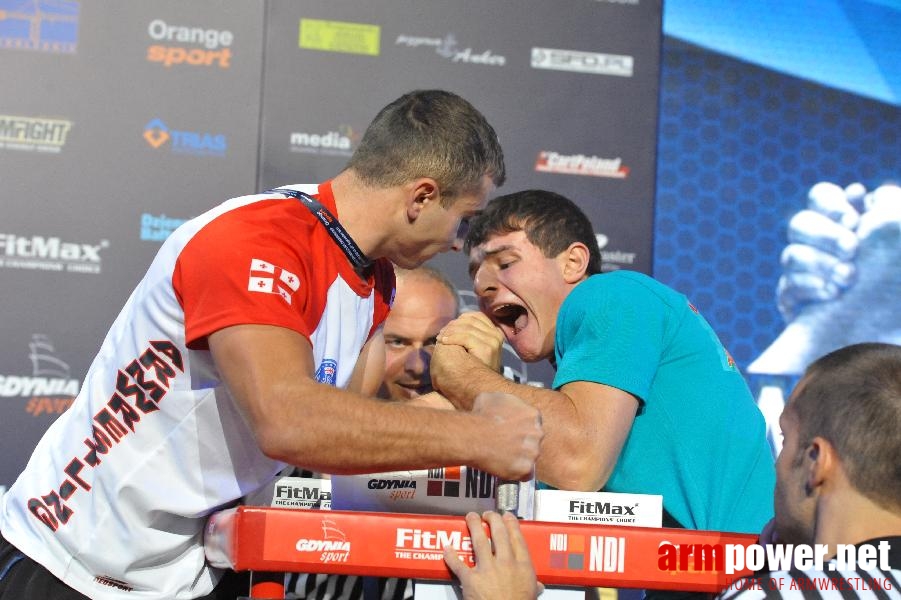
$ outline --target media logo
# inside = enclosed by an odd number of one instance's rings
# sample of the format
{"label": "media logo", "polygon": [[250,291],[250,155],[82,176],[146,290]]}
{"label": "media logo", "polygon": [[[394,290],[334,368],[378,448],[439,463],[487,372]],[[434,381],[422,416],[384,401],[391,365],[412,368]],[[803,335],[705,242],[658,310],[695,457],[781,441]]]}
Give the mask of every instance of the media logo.
{"label": "media logo", "polygon": [[316,370],[315,377],[317,382],[335,386],[336,384],[338,366],[336,360],[325,358]]}
{"label": "media logo", "polygon": [[250,273],[248,283],[248,291],[253,292],[279,295],[290,306],[292,302],[292,295],[300,288],[300,281],[298,276],[291,272],[275,265],[253,257],[250,266]]}
{"label": "media logo", "polygon": [[395,39],[395,45],[413,48],[421,47],[432,48],[436,54],[455,63],[463,63],[493,66],[505,66],[507,57],[495,53],[491,50],[475,50],[470,46],[462,47],[453,33],[449,33],[442,38],[400,35]]}
{"label": "media logo", "polygon": [[148,34],[151,39],[159,43],[148,46],[146,61],[162,64],[167,69],[175,65],[187,65],[192,66],[230,68],[232,55],[231,46],[234,40],[234,34],[229,30],[208,29],[179,25],[171,25],[160,19],[155,19],[148,24]]}
{"label": "media logo", "polygon": [[100,251],[109,247],[109,240],[102,240],[97,244],[64,241],[59,237],[25,236],[14,234],[0,233],[0,267],[7,268],[100,274],[102,265]]}
{"label": "media logo", "polygon": [[31,50],[56,53],[75,53],[77,44],[80,3],[72,0],[0,0],[0,49],[12,49]]}
{"label": "media logo", "polygon": [[549,539],[549,567],[559,569],[599,572],[624,572],[626,546],[624,537],[602,536],[587,536],[575,534],[551,533]]}
{"label": "media logo", "polygon": [[341,125],[336,129],[322,133],[294,132],[290,133],[290,150],[293,152],[348,157],[352,155],[354,146],[358,143],[361,136],[349,126]]}
{"label": "media logo", "polygon": [[540,172],[625,179],[629,173],[629,167],[622,165],[622,158],[602,158],[595,156],[587,156],[582,154],[566,155],[551,151],[540,151],[535,166],[535,171]]}
{"label": "media logo", "polygon": [[319,561],[324,563],[339,562],[347,562],[351,549],[351,543],[347,540],[346,535],[333,520],[324,518],[321,523],[322,533],[322,539],[301,538],[296,542],[295,549],[302,553],[319,553]]}
{"label": "media logo", "polygon": [[225,156],[227,148],[227,137],[223,134],[216,134],[205,132],[184,131],[171,129],[160,119],[156,118],[150,121],[145,127],[143,134],[145,140],[153,149],[159,149],[168,143],[172,152],[202,156],[215,156],[220,157]]}
{"label": "media logo", "polygon": [[531,68],[625,77],[632,77],[634,69],[634,57],[627,55],[623,55],[577,51],[573,50],[533,47],[531,51]]}
{"label": "media logo", "polygon": [[375,56],[380,55],[380,26],[372,24],[312,19],[300,19],[298,44],[300,48],[323,51]]}
{"label": "media logo", "polygon": [[78,393],[80,385],[79,381],[71,377],[69,365],[58,357],[54,346],[49,336],[42,334],[33,334],[29,346],[28,357],[32,365],[31,375],[0,375],[0,399],[18,398],[26,400],[25,411],[35,417],[45,414],[52,415],[62,414],[71,404]]}
{"label": "media logo", "polygon": [[0,115],[0,149],[23,151],[32,151],[50,153],[59,153],[65,144],[68,133],[73,125],[72,121],[60,119],[6,115]]}
{"label": "media logo", "polygon": [[165,214],[155,215],[148,213],[141,214],[140,233],[140,239],[147,241],[164,241],[173,231],[187,220],[178,218],[167,217]]}
{"label": "media logo", "polygon": [[618,250],[610,250],[606,249],[610,239],[605,234],[597,233],[596,237],[601,254],[602,262],[602,270],[606,272],[618,270],[624,267],[627,268],[634,264],[637,253]]}

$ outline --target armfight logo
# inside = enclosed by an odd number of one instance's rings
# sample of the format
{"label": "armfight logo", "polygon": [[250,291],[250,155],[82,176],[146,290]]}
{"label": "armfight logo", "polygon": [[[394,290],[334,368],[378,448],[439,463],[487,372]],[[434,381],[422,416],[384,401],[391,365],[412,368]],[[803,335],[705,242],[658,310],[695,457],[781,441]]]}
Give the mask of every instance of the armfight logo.
{"label": "armfight logo", "polygon": [[49,2],[14,0],[0,0],[0,49],[32,50],[45,52],[70,54],[76,52],[79,20],[80,3],[72,0],[56,0]]}
{"label": "armfight logo", "polygon": [[0,268],[100,274],[102,265],[101,251],[109,247],[109,240],[101,240],[98,244],[64,241],[58,237],[28,236],[0,232]]}
{"label": "armfight logo", "polygon": [[32,372],[30,376],[22,375],[0,375],[0,396],[3,400],[18,398],[26,401],[25,411],[34,417],[42,415],[58,415],[63,413],[71,404],[79,390],[80,382],[70,376],[70,366],[58,357],[51,339],[43,334],[33,334],[29,347],[29,358],[32,364]]}
{"label": "armfight logo", "polygon": [[74,122],[62,119],[8,115],[0,115],[0,149],[20,151],[50,153],[59,153],[65,145],[68,134]]}

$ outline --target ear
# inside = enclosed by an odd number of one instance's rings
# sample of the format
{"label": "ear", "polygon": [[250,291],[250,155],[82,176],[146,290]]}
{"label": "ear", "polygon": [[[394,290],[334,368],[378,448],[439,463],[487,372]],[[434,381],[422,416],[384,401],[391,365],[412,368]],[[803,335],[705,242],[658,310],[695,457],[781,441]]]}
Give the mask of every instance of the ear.
{"label": "ear", "polygon": [[807,477],[806,486],[809,493],[831,481],[836,476],[836,470],[840,465],[839,457],[833,445],[823,437],[815,437],[805,450],[804,463],[807,470]]}
{"label": "ear", "polygon": [[426,205],[430,203],[437,203],[440,199],[440,194],[437,182],[433,178],[424,177],[413,180],[405,186],[407,219],[411,223],[417,219]]}
{"label": "ear", "polygon": [[563,277],[566,283],[573,284],[577,283],[586,278],[586,272],[588,267],[590,255],[588,247],[584,244],[580,242],[573,242],[569,247],[558,255],[557,259],[561,266]]}

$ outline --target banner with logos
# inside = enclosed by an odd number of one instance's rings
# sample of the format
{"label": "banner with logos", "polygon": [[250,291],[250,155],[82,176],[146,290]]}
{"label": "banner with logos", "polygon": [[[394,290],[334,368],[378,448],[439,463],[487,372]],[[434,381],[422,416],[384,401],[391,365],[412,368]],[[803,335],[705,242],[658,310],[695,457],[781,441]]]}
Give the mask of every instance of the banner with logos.
{"label": "banner with logos", "polygon": [[[608,267],[650,271],[661,20],[661,0],[569,0],[565,5],[537,0],[453,1],[416,6],[401,0],[309,0],[301,3],[282,0],[120,3],[109,0],[0,0],[0,275],[0,420],[3,424],[0,486],[9,485],[23,467],[40,435],[71,402],[107,330],[165,238],[181,223],[226,199],[278,185],[324,181],[341,171],[368,123],[382,106],[408,90],[435,87],[458,92],[482,111],[497,130],[506,155],[509,181],[501,192],[544,187],[573,198],[593,218]],[[546,386],[552,377],[548,366],[522,364],[510,350],[504,358],[508,376]],[[456,281],[466,306],[474,305],[462,257],[444,255],[433,262]]]}

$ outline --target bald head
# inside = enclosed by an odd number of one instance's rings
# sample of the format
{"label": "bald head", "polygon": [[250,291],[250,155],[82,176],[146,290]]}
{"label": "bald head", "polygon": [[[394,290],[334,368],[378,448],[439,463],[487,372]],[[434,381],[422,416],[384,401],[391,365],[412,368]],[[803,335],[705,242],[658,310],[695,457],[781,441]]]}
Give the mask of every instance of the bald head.
{"label": "bald head", "polygon": [[410,270],[396,268],[397,290],[393,306],[383,328],[386,350],[386,369],[380,396],[387,399],[405,401],[432,391],[429,369],[431,355],[439,330],[458,315],[459,302],[455,287],[442,273],[429,267],[421,267]]}

